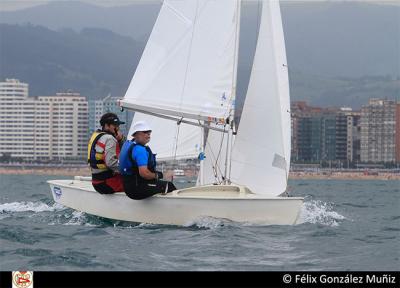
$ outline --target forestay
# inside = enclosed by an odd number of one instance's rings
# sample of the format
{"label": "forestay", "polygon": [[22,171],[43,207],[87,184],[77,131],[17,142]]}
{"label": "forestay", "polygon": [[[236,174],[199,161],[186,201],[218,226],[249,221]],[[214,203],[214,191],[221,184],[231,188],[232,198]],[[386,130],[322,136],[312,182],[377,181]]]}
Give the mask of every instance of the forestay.
{"label": "forestay", "polygon": [[279,1],[263,1],[262,10],[262,16],[257,46],[248,89],[239,126],[232,153],[232,167],[231,182],[248,186],[254,193],[275,196],[281,194],[286,190],[290,159],[290,123],[288,78],[284,40],[279,5]]}
{"label": "forestay", "polygon": [[187,1],[175,0],[166,0],[163,4],[156,22],[139,64],[125,96],[121,102],[121,106],[146,113],[160,114],[214,122],[223,122],[228,115],[232,98],[235,45],[237,40],[236,28],[238,8],[237,1],[227,0],[212,1],[208,0]]}

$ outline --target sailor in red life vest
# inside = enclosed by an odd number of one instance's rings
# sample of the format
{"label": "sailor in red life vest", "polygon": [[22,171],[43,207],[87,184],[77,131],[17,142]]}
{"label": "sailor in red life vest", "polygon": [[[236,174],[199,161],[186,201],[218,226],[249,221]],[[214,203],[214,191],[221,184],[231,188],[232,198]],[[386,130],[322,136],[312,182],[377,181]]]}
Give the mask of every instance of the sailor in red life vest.
{"label": "sailor in red life vest", "polygon": [[121,175],[119,174],[118,161],[120,150],[126,138],[119,129],[120,124],[125,124],[121,122],[116,114],[112,113],[106,113],[101,118],[100,123],[103,129],[95,131],[90,139],[88,146],[88,163],[91,169],[92,175],[92,185],[96,191],[102,194],[109,194],[124,191]]}

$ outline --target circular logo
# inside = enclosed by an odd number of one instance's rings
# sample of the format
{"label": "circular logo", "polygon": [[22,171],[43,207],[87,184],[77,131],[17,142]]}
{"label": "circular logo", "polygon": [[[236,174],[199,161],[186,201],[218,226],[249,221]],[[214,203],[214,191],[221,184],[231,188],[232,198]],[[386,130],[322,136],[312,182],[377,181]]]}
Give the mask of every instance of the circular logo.
{"label": "circular logo", "polygon": [[34,287],[32,286],[33,282],[33,272],[29,271],[14,271],[12,274],[13,287],[23,288]]}
{"label": "circular logo", "polygon": [[291,275],[287,274],[286,273],[283,277],[283,282],[287,284],[290,283],[291,283],[292,278]]}

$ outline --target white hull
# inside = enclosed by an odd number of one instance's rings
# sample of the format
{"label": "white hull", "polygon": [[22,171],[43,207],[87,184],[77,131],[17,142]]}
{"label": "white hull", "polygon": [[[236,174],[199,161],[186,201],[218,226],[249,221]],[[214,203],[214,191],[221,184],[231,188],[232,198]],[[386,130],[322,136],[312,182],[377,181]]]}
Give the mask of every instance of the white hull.
{"label": "white hull", "polygon": [[303,203],[303,198],[297,197],[268,197],[251,193],[246,187],[234,185],[193,187],[179,190],[163,195],[158,195],[142,200],[133,200],[127,197],[125,193],[117,193],[110,195],[101,195],[94,190],[88,177],[77,177],[73,180],[53,180],[47,181],[50,185],[53,197],[56,202],[79,211],[111,219],[145,223],[181,225],[189,224],[203,216],[227,219],[238,222],[244,222],[265,225],[288,225],[295,224]]}

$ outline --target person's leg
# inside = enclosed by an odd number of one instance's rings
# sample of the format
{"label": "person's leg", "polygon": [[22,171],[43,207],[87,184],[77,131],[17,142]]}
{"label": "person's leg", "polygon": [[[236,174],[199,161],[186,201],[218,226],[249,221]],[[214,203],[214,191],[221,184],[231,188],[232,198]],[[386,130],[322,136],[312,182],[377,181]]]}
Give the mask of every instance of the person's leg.
{"label": "person's leg", "polygon": [[92,182],[92,184],[93,186],[96,191],[101,194],[113,194],[114,192],[114,190],[104,182],[100,182],[98,181],[95,183]]}
{"label": "person's leg", "polygon": [[117,174],[112,177],[105,180],[106,184],[115,192],[123,192],[124,190],[122,176],[119,174]]}
{"label": "person's leg", "polygon": [[172,182],[168,182],[167,194],[168,193],[169,193],[175,190],[177,190],[177,189],[173,183]]}
{"label": "person's leg", "polygon": [[159,193],[172,192],[170,191],[176,190],[175,186],[170,182],[165,181],[161,180],[153,180],[145,181],[141,179],[137,182],[135,176],[123,176],[123,183],[125,192],[128,197],[135,200],[140,200],[145,199]]}

